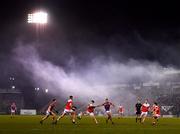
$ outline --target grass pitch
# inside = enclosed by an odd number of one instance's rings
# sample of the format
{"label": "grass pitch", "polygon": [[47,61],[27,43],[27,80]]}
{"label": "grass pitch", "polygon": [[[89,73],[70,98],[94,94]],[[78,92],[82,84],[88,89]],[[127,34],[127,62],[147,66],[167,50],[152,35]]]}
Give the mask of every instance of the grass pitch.
{"label": "grass pitch", "polygon": [[41,126],[39,122],[42,116],[15,116],[15,118],[10,119],[10,116],[0,116],[0,134],[121,134],[171,134],[180,134],[180,119],[176,118],[161,118],[158,123],[158,125],[154,126],[151,125],[151,119],[147,119],[143,125],[135,122],[135,118],[123,118],[119,119],[117,118],[113,118],[113,119],[115,123],[113,126],[110,122],[107,124],[105,122],[105,117],[99,117],[96,119],[100,122],[99,123],[98,125],[94,124],[94,123],[90,117],[84,117],[80,120],[77,120],[77,124],[72,124],[69,117],[63,118],[63,119],[59,121],[57,125],[52,125],[51,122],[52,122],[51,118],[47,119]]}

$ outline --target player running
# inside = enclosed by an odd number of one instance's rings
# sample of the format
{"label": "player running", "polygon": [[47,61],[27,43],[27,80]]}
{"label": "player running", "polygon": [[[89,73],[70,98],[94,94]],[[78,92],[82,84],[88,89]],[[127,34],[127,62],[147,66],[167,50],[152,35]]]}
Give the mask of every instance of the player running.
{"label": "player running", "polygon": [[98,106],[104,106],[105,111],[107,115],[107,117],[106,122],[107,124],[109,119],[113,125],[115,123],[113,122],[112,119],[111,109],[110,109],[112,105],[114,108],[115,105],[113,103],[109,102],[108,98],[106,98],[104,103],[101,105]]}
{"label": "player running", "polygon": [[83,113],[83,112],[80,113],[78,118],[80,118],[81,120],[82,115],[88,115],[93,118],[93,119],[96,125],[97,123],[98,125],[98,122],[94,114],[94,111],[96,107],[99,107],[94,105],[95,101],[94,100],[90,100],[92,101],[88,104],[86,112]]}
{"label": "player running", "polygon": [[124,116],[124,108],[121,104],[118,109],[119,116],[118,119],[121,119],[119,118]]}
{"label": "player running", "polygon": [[146,99],[144,104],[142,104],[141,109],[140,122],[143,123],[144,123],[145,119],[147,116],[150,106],[150,104],[149,104],[147,99]]}
{"label": "player running", "polygon": [[57,103],[56,99],[53,99],[51,103],[50,103],[46,112],[46,115],[41,119],[40,124],[43,124],[44,119],[45,121],[51,114],[53,121],[55,119],[56,115],[53,111],[54,110],[55,110],[56,103]]}
{"label": "player running", "polygon": [[17,110],[17,108],[15,102],[13,102],[10,107],[11,113],[11,118],[13,118],[13,115],[14,117]]}
{"label": "player running", "polygon": [[76,108],[77,107],[73,106],[73,96],[69,96],[69,98],[66,104],[65,108],[63,112],[57,119],[54,123],[55,124],[57,124],[57,120],[58,121],[63,118],[66,114],[71,114],[72,118],[72,123],[76,124],[75,123],[76,114],[75,111]]}
{"label": "player running", "polygon": [[94,105],[95,101],[94,100],[90,100],[92,101],[88,104],[86,114],[87,114],[91,117],[92,117],[95,123],[98,124],[98,122],[94,114],[94,111],[95,107],[98,107]]}
{"label": "player running", "polygon": [[140,101],[141,100],[138,100],[135,106],[136,116],[136,123],[139,119],[140,122],[141,109],[142,105]]}
{"label": "player running", "polygon": [[152,109],[153,116],[153,120],[152,125],[156,125],[158,120],[160,116],[160,108],[156,102],[154,102]]}

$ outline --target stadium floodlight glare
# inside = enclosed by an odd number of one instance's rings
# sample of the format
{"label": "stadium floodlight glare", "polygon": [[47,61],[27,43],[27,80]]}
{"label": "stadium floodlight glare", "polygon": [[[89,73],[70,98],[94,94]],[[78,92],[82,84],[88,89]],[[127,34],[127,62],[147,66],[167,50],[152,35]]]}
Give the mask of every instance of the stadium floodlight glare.
{"label": "stadium floodlight glare", "polygon": [[46,12],[40,11],[39,12],[31,13],[33,14],[28,14],[28,21],[26,22],[31,23],[42,24],[46,24],[47,22],[47,18],[48,14]]}
{"label": "stadium floodlight glare", "polygon": [[13,81],[16,79],[13,77],[8,78]]}
{"label": "stadium floodlight glare", "polygon": [[45,89],[45,92],[48,93],[48,89]]}
{"label": "stadium floodlight glare", "polygon": [[36,91],[39,91],[41,89],[39,88],[35,88]]}

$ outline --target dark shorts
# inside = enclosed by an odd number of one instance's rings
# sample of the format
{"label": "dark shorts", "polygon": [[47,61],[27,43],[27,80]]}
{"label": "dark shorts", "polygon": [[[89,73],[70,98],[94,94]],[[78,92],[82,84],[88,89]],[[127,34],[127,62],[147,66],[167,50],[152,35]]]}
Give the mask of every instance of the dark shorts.
{"label": "dark shorts", "polygon": [[136,115],[140,115],[141,113],[141,111],[138,111],[137,110]]}
{"label": "dark shorts", "polygon": [[105,109],[105,111],[110,111],[110,109]]}

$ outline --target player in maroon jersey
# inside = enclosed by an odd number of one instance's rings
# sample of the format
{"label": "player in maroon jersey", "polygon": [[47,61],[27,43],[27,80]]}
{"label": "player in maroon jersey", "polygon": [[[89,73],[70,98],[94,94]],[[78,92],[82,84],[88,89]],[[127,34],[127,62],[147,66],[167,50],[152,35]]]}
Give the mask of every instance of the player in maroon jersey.
{"label": "player in maroon jersey", "polygon": [[11,118],[14,118],[12,117],[16,114],[17,108],[15,103],[14,101],[11,105],[10,109],[11,111]]}
{"label": "player in maroon jersey", "polygon": [[112,105],[113,107],[116,106],[107,99],[109,98],[106,98],[104,103],[101,105],[98,106],[104,106],[105,111],[107,115],[106,123],[108,123],[109,119],[113,125],[114,123],[112,120],[111,107]]}
{"label": "player in maroon jersey", "polygon": [[46,115],[41,119],[40,124],[43,124],[44,119],[45,121],[51,114],[53,121],[55,119],[56,115],[53,111],[55,107],[57,102],[56,99],[53,99],[51,103],[50,103],[46,112]]}

